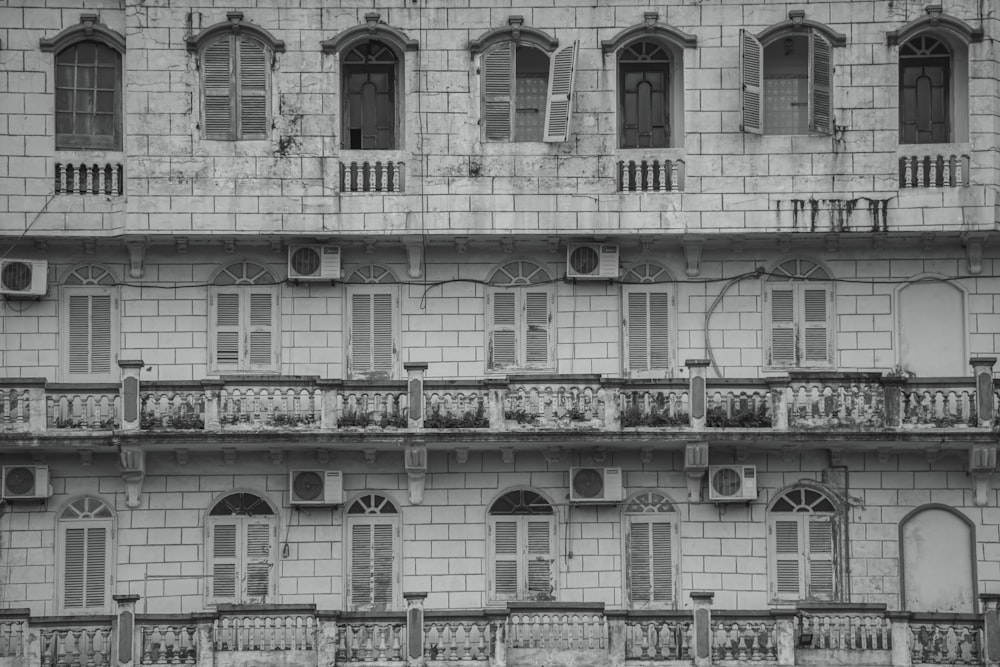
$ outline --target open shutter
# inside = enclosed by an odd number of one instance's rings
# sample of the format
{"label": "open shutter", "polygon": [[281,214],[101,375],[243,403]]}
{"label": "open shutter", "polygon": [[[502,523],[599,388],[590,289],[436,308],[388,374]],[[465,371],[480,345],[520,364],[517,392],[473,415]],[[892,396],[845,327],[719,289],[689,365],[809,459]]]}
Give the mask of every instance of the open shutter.
{"label": "open shutter", "polygon": [[803,287],[802,292],[803,304],[802,308],[803,318],[803,345],[802,354],[806,365],[827,364],[832,360],[832,354],[830,348],[831,336],[830,307],[831,292],[826,288]]}
{"label": "open shutter", "polygon": [[67,370],[71,377],[99,374],[103,375],[110,374],[112,370],[112,297],[108,295],[86,294],[71,294],[68,299],[67,335],[68,339],[68,357]]}
{"label": "open shutter", "polygon": [[214,361],[219,370],[238,370],[242,355],[241,334],[242,315],[241,310],[241,292],[222,292],[215,294],[215,321],[214,338],[215,342]]}
{"label": "open shutter", "polygon": [[832,134],[832,51],[830,42],[817,32],[813,30],[810,34],[809,63],[809,127],[811,131],[827,134]]}
{"label": "open shutter", "polygon": [[819,600],[834,600],[835,591],[834,545],[832,517],[809,517],[808,522],[808,547],[807,551],[808,577],[808,598]]}
{"label": "open shutter", "polygon": [[489,329],[489,351],[488,368],[493,369],[501,369],[515,366],[517,362],[517,294],[512,291],[490,291],[488,295],[487,311],[491,318],[491,325]]}
{"label": "open shutter", "polygon": [[741,29],[740,36],[741,111],[742,109],[741,129],[746,132],[761,134],[763,130],[763,106],[762,101],[763,79],[763,51],[761,43],[753,34]]}
{"label": "open shutter", "polygon": [[511,140],[513,108],[512,99],[514,55],[514,42],[507,42],[499,45],[482,56],[483,109],[482,113],[485,138],[489,140]]}
{"label": "open shutter", "polygon": [[249,370],[271,370],[275,368],[277,361],[277,334],[274,324],[276,294],[271,291],[260,292],[250,291],[248,297],[249,305],[248,324]]}
{"label": "open shutter", "polygon": [[271,593],[272,571],[273,567],[272,558],[272,525],[270,520],[249,518],[245,522],[246,533],[243,542],[245,549],[245,557],[244,588],[242,602],[251,603],[261,603],[266,602]]}
{"label": "open shutter", "polygon": [[267,53],[263,45],[259,41],[243,34],[239,38],[239,75],[238,82],[240,99],[239,110],[239,139],[264,139],[268,138],[267,107],[267,84],[268,72]]}
{"label": "open shutter", "polygon": [[519,545],[518,534],[519,522],[516,517],[506,518],[491,517],[491,524],[493,555],[492,600],[518,600],[521,556]]}
{"label": "open shutter", "polygon": [[802,583],[804,573],[803,562],[803,551],[801,543],[800,522],[797,518],[774,520],[771,526],[772,548],[774,560],[774,567],[772,583],[772,591],[774,599],[793,600],[800,599],[803,588]]}
{"label": "open shutter", "polygon": [[524,295],[525,351],[525,365],[529,368],[544,368],[550,366],[551,320],[550,296],[548,292],[539,292],[525,291]]}
{"label": "open shutter", "polygon": [[237,524],[231,520],[225,523],[216,522],[211,525],[209,538],[211,551],[210,556],[210,589],[209,602],[214,604],[223,603],[237,603],[237,583],[239,579],[237,543]]}
{"label": "open shutter", "polygon": [[770,300],[770,366],[795,366],[797,359],[795,312],[795,302],[796,292],[793,286],[785,287],[771,287],[767,293]]}
{"label": "open shutter", "polygon": [[371,338],[373,342],[373,371],[388,378],[393,377],[395,350],[393,335],[393,310],[394,296],[390,293],[377,293],[372,296],[372,325]]}
{"label": "open shutter", "polygon": [[551,57],[545,121],[545,131],[543,141],[548,142],[565,142],[568,138],[575,74],[575,67],[578,49],[578,41],[556,50]]}
{"label": "open shutter", "polygon": [[555,589],[554,566],[555,559],[554,548],[554,522],[549,519],[538,519],[526,518],[526,543],[527,599],[553,599],[553,593]]}
{"label": "open shutter", "polygon": [[235,139],[235,115],[233,71],[232,37],[226,36],[209,44],[201,53],[202,78],[204,106],[203,112],[204,120],[203,132],[207,139],[226,140]]}
{"label": "open shutter", "polygon": [[394,526],[388,522],[373,525],[373,539],[372,596],[373,610],[378,611],[392,609],[394,597]]}

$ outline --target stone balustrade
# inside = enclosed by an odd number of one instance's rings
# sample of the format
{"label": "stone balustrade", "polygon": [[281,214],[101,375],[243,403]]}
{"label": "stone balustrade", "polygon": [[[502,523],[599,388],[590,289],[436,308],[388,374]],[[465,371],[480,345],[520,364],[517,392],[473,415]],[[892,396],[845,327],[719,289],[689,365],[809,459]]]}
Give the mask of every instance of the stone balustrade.
{"label": "stone balustrade", "polygon": [[403,185],[405,164],[398,160],[387,159],[371,156],[340,163],[340,193],[398,193],[404,190]]}
{"label": "stone balustrade", "polygon": [[617,191],[621,193],[665,193],[684,191],[685,164],[683,159],[669,159],[662,157],[646,157],[638,159],[619,160],[617,164]]}
{"label": "stone balustrade", "polygon": [[970,155],[965,154],[916,153],[899,156],[899,168],[900,188],[948,188],[969,186]]}
{"label": "stone balustrade", "polygon": [[56,162],[55,167],[55,184],[54,188],[56,194],[66,194],[120,196],[124,194],[124,169],[122,163],[68,163]]}

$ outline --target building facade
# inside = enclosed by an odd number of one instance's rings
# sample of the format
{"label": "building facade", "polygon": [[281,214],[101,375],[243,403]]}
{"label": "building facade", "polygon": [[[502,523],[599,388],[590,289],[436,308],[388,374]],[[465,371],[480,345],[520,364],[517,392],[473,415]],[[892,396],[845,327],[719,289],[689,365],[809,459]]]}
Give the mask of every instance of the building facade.
{"label": "building facade", "polygon": [[285,0],[230,7],[205,1],[13,0],[0,8],[0,446],[4,505],[0,523],[0,659],[20,666],[79,662],[247,664],[246,650],[269,664],[484,660],[497,664],[636,663],[659,660],[805,662],[837,657],[859,664],[990,663],[1000,573],[995,358],[1000,342],[1000,260],[995,256],[1000,178],[1000,17],[983,1],[634,2],[352,1]]}

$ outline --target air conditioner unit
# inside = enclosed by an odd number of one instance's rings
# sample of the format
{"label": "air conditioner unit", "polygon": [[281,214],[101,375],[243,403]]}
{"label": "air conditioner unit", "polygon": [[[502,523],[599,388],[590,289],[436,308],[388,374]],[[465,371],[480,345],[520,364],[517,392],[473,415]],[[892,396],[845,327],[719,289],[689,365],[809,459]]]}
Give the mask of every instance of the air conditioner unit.
{"label": "air conditioner unit", "polygon": [[2,476],[0,494],[4,500],[23,500],[48,498],[51,494],[49,483],[49,473],[48,466],[30,465],[26,466],[2,466],[1,472]]}
{"label": "air conditioner unit", "polygon": [[756,472],[756,467],[751,465],[726,465],[722,466],[709,466],[709,500],[716,502],[745,502],[755,500],[758,494]]}
{"label": "air conditioner unit", "polygon": [[343,480],[343,475],[341,471],[310,470],[291,470],[289,474],[290,504],[294,506],[308,506],[339,505],[344,503]]}
{"label": "air conditioner unit", "polygon": [[613,279],[619,276],[619,249],[617,245],[601,244],[570,244],[567,248],[566,264],[567,264],[566,274],[568,278],[599,279]]}
{"label": "air conditioner unit", "polygon": [[621,502],[624,498],[623,478],[621,468],[570,468],[570,503],[612,503]]}
{"label": "air conditioner unit", "polygon": [[9,297],[34,297],[46,295],[47,287],[48,261],[44,260],[4,259],[0,261],[0,293]]}
{"label": "air conditioner unit", "polygon": [[288,247],[288,276],[290,280],[307,281],[330,281],[339,279],[341,275],[341,250],[339,246],[329,245],[293,245]]}

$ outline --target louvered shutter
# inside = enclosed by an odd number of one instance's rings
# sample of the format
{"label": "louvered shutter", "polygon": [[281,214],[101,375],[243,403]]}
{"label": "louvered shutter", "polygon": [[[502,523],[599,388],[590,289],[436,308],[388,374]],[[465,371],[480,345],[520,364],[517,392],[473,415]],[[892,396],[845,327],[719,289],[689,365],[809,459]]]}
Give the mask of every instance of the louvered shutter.
{"label": "louvered shutter", "polygon": [[261,42],[242,34],[239,39],[239,54],[238,85],[240,98],[239,111],[239,139],[266,139],[268,135],[267,93],[268,65],[267,51]]}
{"label": "louvered shutter", "polygon": [[392,292],[365,292],[354,292],[351,296],[351,306],[350,371],[355,377],[368,376],[374,372],[390,379],[394,375],[396,351],[394,337],[395,306],[396,298]]}
{"label": "louvered shutter", "polygon": [[513,108],[512,100],[514,55],[514,42],[502,43],[482,56],[483,118],[484,135],[486,139],[506,141],[511,139]]}
{"label": "louvered shutter", "polygon": [[535,519],[525,516],[526,539],[525,550],[527,578],[527,595],[529,599],[537,599],[541,598],[550,599],[555,589],[554,572],[554,563],[555,559],[554,548],[554,522],[549,519]]}
{"label": "louvered shutter", "polygon": [[394,296],[390,293],[377,293],[372,295],[372,327],[371,337],[373,344],[372,370],[387,377],[393,377],[394,363],[393,308]]}
{"label": "louvered shutter", "polygon": [[834,539],[832,517],[811,517],[807,518],[808,532],[808,546],[806,554],[808,569],[808,598],[819,600],[833,600],[835,595]]}
{"label": "louvered shutter", "polygon": [[105,607],[108,584],[107,558],[110,547],[108,540],[110,532],[109,526],[103,525],[66,527],[63,533],[63,606],[67,611],[76,610],[101,609]]}
{"label": "louvered shutter", "polygon": [[635,517],[630,519],[627,556],[628,560],[628,583],[629,601],[634,608],[661,607],[672,605],[674,596],[672,538],[672,527],[670,522],[652,520],[645,518]]}
{"label": "louvered shutter", "polygon": [[372,584],[371,580],[372,562],[372,525],[356,523],[351,527],[350,578],[350,605],[352,610],[366,610],[370,608],[372,597]]}
{"label": "louvered shutter", "polygon": [[112,308],[113,300],[110,295],[84,294],[71,294],[68,299],[67,335],[68,339],[67,352],[68,356],[67,371],[72,378],[87,375],[106,375],[112,372],[113,318]]}
{"label": "louvered shutter", "polygon": [[245,548],[242,577],[243,581],[242,602],[253,603],[264,603],[271,594],[272,571],[273,567],[272,554],[272,537],[273,531],[271,521],[267,519],[247,518],[244,522],[245,534],[242,541]]}
{"label": "louvered shutter", "polygon": [[524,291],[524,319],[525,365],[530,368],[544,368],[550,365],[550,332],[551,328],[550,313],[550,296],[548,292],[540,292]]}
{"label": "louvered shutter", "polygon": [[219,370],[239,370],[242,356],[242,325],[241,292],[220,292],[215,294],[215,327],[214,331],[215,349],[215,363]]}
{"label": "louvered shutter", "polygon": [[371,322],[372,318],[372,295],[367,293],[356,293],[351,295],[351,332],[350,349],[351,353],[350,370],[352,374],[365,373],[370,372],[372,368],[372,351],[373,347]]}
{"label": "louvered shutter", "polygon": [[803,560],[803,549],[801,544],[800,521],[795,517],[788,519],[774,519],[771,526],[772,547],[774,567],[772,585],[772,592],[775,599],[787,599],[796,600],[800,598],[803,589],[802,582],[804,573]]}
{"label": "louvered shutter", "polygon": [[628,370],[634,374],[653,370],[668,370],[670,365],[669,324],[670,298],[668,293],[634,290],[627,290],[625,330],[626,338],[626,356]]}
{"label": "louvered shutter", "polygon": [[830,348],[831,336],[830,308],[829,303],[832,293],[826,288],[802,287],[802,300],[803,340],[802,357],[806,365],[827,364],[833,359]]}
{"label": "louvered shutter", "polygon": [[517,517],[504,518],[496,517],[491,517],[491,524],[493,555],[492,600],[517,600],[519,595],[521,551],[519,543],[519,522]]}
{"label": "louvered shutter", "polygon": [[84,609],[86,581],[86,541],[85,528],[68,528],[64,530],[63,551],[63,606],[67,609]]}
{"label": "louvered shutter", "polygon": [[741,110],[742,110],[741,129],[746,132],[761,134],[763,130],[763,106],[762,102],[763,80],[763,51],[761,43],[753,34],[741,29],[740,40]]}
{"label": "louvered shutter", "polygon": [[86,553],[85,566],[86,570],[85,597],[85,608],[92,609],[104,607],[105,600],[108,583],[106,579],[107,575],[107,545],[108,532],[106,527],[95,527],[86,528]]}
{"label": "louvered shutter", "polygon": [[659,605],[673,603],[673,565],[672,542],[672,527],[670,522],[660,521],[653,521],[652,526],[651,544],[652,548],[652,601]]}
{"label": "louvered shutter", "polygon": [[491,317],[489,332],[489,355],[488,366],[492,369],[501,369],[515,366],[517,362],[517,294],[512,291],[490,291],[488,295],[488,313]]}
{"label": "louvered shutter", "polygon": [[230,520],[226,522],[214,521],[210,527],[209,544],[210,552],[209,564],[210,570],[210,589],[209,602],[214,604],[238,602],[239,560],[237,548],[238,540],[238,527],[235,520]]}
{"label": "louvered shutter", "polygon": [[274,368],[277,362],[278,344],[278,337],[275,329],[276,293],[272,291],[259,292],[251,290],[248,295],[249,306],[247,328],[248,334],[249,370],[269,370]]}
{"label": "louvered shutter", "polygon": [[202,80],[204,105],[204,135],[207,139],[228,140],[235,138],[235,115],[233,69],[232,36],[225,36],[209,44],[201,53]]}
{"label": "louvered shutter", "polygon": [[556,50],[551,57],[546,108],[544,142],[564,142],[568,139],[575,75],[575,68],[579,42],[575,42]]}
{"label": "louvered shutter", "polygon": [[396,557],[395,524],[390,521],[377,522],[359,521],[352,523],[350,531],[349,602],[351,609],[363,611],[382,611],[391,609],[395,600],[395,561]]}
{"label": "louvered shutter", "polygon": [[373,525],[373,556],[372,579],[372,601],[374,610],[387,610],[392,607],[394,598],[394,525],[386,523]]}
{"label": "louvered shutter", "polygon": [[796,327],[795,310],[796,292],[793,286],[786,287],[771,287],[767,293],[770,300],[770,366],[795,366],[797,360]]}
{"label": "louvered shutter", "polygon": [[832,134],[832,50],[830,42],[817,32],[813,30],[810,34],[809,65],[809,109],[810,113],[809,122],[809,130],[825,134]]}

